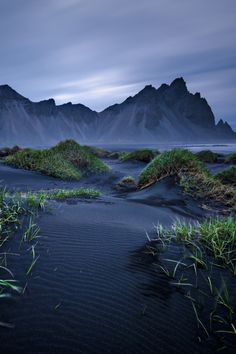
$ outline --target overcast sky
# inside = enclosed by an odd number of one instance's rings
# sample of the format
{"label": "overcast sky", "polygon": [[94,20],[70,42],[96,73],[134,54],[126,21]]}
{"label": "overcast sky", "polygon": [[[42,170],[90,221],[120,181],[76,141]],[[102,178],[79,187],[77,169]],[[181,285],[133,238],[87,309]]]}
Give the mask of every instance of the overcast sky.
{"label": "overcast sky", "polygon": [[200,91],[210,104],[217,119],[221,118],[226,119],[236,128],[235,100],[236,86],[236,0],[0,0],[0,84],[9,84],[20,93],[34,101],[53,97],[58,104],[70,101],[75,103],[79,102],[99,111],[114,103],[119,102],[141,90],[147,84],[152,84],[157,87],[164,82],[169,83],[176,77],[183,76],[192,92]]}

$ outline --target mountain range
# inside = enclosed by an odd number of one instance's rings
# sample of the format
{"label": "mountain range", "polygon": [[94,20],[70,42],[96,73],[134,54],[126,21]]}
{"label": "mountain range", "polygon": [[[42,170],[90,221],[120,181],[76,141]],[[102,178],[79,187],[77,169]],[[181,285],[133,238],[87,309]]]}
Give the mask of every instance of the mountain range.
{"label": "mountain range", "polygon": [[122,103],[113,105],[98,113],[81,104],[68,103],[56,106],[54,99],[50,99],[38,102],[33,102],[18,93],[8,85],[0,85],[0,146],[11,146],[15,144],[23,146],[31,146],[50,145],[64,139],[71,138],[83,143],[194,143],[236,141],[236,134],[231,128],[229,124],[221,119],[217,124],[213,113],[205,98],[201,97],[200,93],[190,94],[183,78],[177,78],[169,85],[163,84],[157,89],[151,85],[147,86],[133,97],[129,97]]}

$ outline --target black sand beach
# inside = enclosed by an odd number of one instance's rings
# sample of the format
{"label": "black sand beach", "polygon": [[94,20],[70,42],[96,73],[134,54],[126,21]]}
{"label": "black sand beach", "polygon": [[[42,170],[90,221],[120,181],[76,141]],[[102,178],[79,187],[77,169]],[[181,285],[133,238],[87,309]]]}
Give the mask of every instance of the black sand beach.
{"label": "black sand beach", "polygon": [[[66,201],[51,201],[47,207],[46,211],[39,214],[38,223],[41,230],[36,252],[40,257],[31,275],[26,277],[25,270],[30,260],[26,250],[19,256],[13,255],[8,257],[8,262],[16,277],[23,286],[27,283],[24,295],[8,299],[2,299],[0,303],[0,322],[11,323],[14,328],[0,328],[1,353],[185,353],[214,353],[218,344],[213,337],[199,343],[196,318],[190,301],[186,298],[162,276],[157,276],[155,262],[144,256],[142,250],[147,241],[146,232],[151,238],[155,236],[153,225],[162,224],[167,227],[175,220],[195,221],[213,212],[201,209],[196,201],[182,194],[180,188],[175,186],[170,178],[149,188],[137,192],[121,193],[113,187],[122,177],[128,174],[136,178],[143,167],[144,163],[128,162],[122,163],[115,160],[105,160],[113,170],[107,175],[85,178],[78,182],[65,182],[36,173],[12,168],[0,164],[0,180],[11,190],[21,191],[60,188],[70,188],[83,185],[95,187],[103,192],[103,196],[95,200],[86,200],[79,198],[71,198]],[[4,251],[18,254],[14,237],[7,245]],[[171,254],[177,254],[179,249],[171,248]],[[235,300],[236,288],[234,283],[233,294]]]}

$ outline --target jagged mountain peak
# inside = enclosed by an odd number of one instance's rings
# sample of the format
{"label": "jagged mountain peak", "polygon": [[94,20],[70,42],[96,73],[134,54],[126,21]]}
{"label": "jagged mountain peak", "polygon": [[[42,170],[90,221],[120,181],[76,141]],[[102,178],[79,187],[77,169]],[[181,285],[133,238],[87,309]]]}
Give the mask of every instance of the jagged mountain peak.
{"label": "jagged mountain peak", "polygon": [[187,94],[189,92],[187,88],[185,80],[181,77],[180,78],[176,78],[170,85],[171,86],[169,86],[171,90],[172,90],[178,94]]}
{"label": "jagged mountain peak", "polygon": [[218,129],[219,129],[225,132],[233,132],[232,128],[231,127],[228,123],[229,122],[224,121],[221,119],[220,119],[216,126],[217,128]]}
{"label": "jagged mountain peak", "polygon": [[151,96],[156,95],[157,90],[156,89],[154,86],[150,85],[146,85],[145,87],[134,96],[134,98],[146,97],[150,97]]}
{"label": "jagged mountain peak", "polygon": [[190,93],[183,78],[179,77],[170,84],[162,84],[158,89],[151,85],[147,85],[138,93],[119,104],[115,104],[98,113],[81,104],[74,104],[70,102],[60,105],[56,105],[53,99],[46,100],[35,103],[20,95],[8,85],[0,85],[0,140],[2,145],[21,144],[39,145],[47,143],[54,143],[65,138],[72,138],[85,143],[92,142],[114,143],[118,142],[141,143],[174,142],[198,142],[236,140],[236,135],[228,123],[221,120],[216,124],[213,112],[207,102],[198,92],[194,94]]}
{"label": "jagged mountain peak", "polygon": [[186,88],[186,83],[184,79],[182,78],[184,77],[178,77],[180,78],[176,78],[171,82],[170,86],[173,87],[181,87]]}
{"label": "jagged mountain peak", "polygon": [[28,99],[21,95],[17,92],[10,86],[6,84],[4,85],[0,85],[0,96],[1,100],[24,100],[24,101],[28,100]]}
{"label": "jagged mountain peak", "polygon": [[40,101],[40,102],[37,103],[39,104],[46,105],[55,106],[55,100],[52,98],[48,98],[50,99]]}

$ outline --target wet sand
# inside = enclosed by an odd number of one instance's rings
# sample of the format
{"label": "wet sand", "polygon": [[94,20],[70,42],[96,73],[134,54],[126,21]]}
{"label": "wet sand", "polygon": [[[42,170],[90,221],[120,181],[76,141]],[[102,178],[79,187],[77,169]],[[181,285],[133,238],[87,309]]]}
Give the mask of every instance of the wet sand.
{"label": "wet sand", "polygon": [[[69,188],[82,185],[94,187],[103,191],[103,196],[96,200],[85,200],[78,198],[73,198],[63,202],[50,202],[46,212],[40,213],[38,221],[41,230],[36,252],[40,257],[31,276],[26,276],[25,271],[30,261],[26,249],[20,257],[12,256],[8,259],[10,268],[15,270],[14,275],[23,284],[28,284],[24,295],[9,299],[0,299],[0,321],[14,324],[14,329],[0,328],[1,349],[3,353],[155,353],[214,353],[214,345],[209,341],[199,344],[197,338],[198,328],[191,304],[167,282],[163,283],[156,275],[155,268],[143,260],[139,251],[147,242],[146,233],[154,237],[153,225],[160,223],[167,227],[176,219],[195,221],[207,214],[199,206],[197,202],[183,195],[170,178],[148,189],[137,192],[119,193],[113,186],[123,175],[130,175],[136,178],[143,167],[142,163],[107,161],[113,170],[107,175],[87,178],[73,183],[61,181],[32,172],[19,170],[0,165],[0,179],[12,190],[36,190],[50,188]],[[7,251],[17,252],[16,243],[13,238],[6,246]]]}

